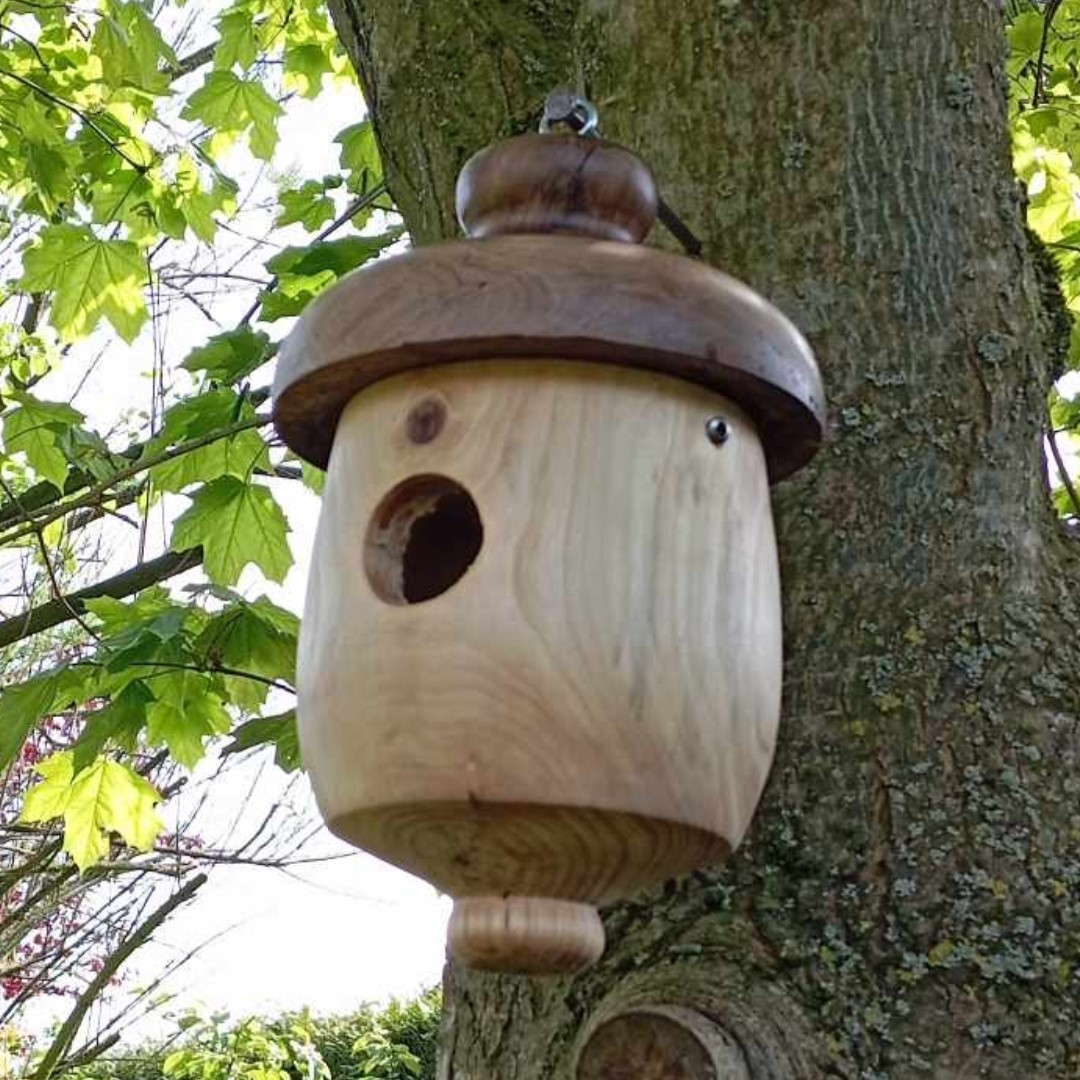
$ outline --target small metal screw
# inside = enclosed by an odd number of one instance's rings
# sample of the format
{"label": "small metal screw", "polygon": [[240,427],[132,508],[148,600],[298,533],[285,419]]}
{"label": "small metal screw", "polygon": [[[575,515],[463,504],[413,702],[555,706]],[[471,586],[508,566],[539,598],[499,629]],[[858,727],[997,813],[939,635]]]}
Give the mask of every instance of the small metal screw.
{"label": "small metal screw", "polygon": [[728,425],[724,418],[720,416],[713,416],[707,420],[705,427],[708,439],[716,446],[720,446],[728,440],[730,433]]}

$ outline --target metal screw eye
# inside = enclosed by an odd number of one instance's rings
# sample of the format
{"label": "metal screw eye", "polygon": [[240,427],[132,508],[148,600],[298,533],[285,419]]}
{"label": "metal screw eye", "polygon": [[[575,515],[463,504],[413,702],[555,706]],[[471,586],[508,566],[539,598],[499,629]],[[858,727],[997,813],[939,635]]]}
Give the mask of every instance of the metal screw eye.
{"label": "metal screw eye", "polygon": [[728,439],[730,435],[730,431],[727,423],[723,417],[719,416],[713,416],[708,419],[705,426],[706,434],[710,442],[717,446],[723,445]]}

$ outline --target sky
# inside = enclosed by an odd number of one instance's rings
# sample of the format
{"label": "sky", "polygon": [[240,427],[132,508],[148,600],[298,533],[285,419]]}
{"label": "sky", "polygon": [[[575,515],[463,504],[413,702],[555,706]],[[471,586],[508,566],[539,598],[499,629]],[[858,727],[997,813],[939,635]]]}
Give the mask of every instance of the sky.
{"label": "sky", "polygon": [[[129,1042],[171,1030],[169,1016],[193,1007],[207,1012],[224,1009],[234,1016],[303,1008],[322,1013],[348,1011],[364,1003],[411,995],[440,981],[444,955],[444,935],[451,902],[423,882],[344,845],[322,828],[308,846],[312,855],[332,857],[285,871],[247,867],[216,867],[195,901],[182,908],[130,963],[118,1000],[153,979],[169,961],[199,949],[164,987],[176,996],[158,1013],[130,1025],[124,1038]],[[122,411],[150,401],[149,358],[157,347],[172,365],[215,332],[235,324],[255,294],[250,291],[213,298],[212,310],[223,326],[215,327],[190,306],[175,306],[158,323],[156,340],[149,328],[131,347],[102,332],[75,347],[61,370],[40,385],[40,397],[65,400],[93,358],[99,358],[73,401],[97,430],[108,430]],[[230,174],[253,188],[250,203],[273,199],[281,176],[316,178],[339,168],[335,133],[364,117],[364,104],[354,88],[330,87],[314,102],[292,99],[280,124],[281,140],[270,171],[241,149],[225,164]],[[260,819],[282,794],[288,779],[263,755],[230,771],[228,782],[215,784],[213,798],[201,815],[199,833],[211,837],[227,830],[238,813],[244,822]],[[301,612],[319,500],[296,482],[276,481],[274,491],[289,517],[295,565],[281,587],[265,581],[249,566],[238,587],[249,597],[264,593],[291,610]],[[305,776],[300,778],[287,798],[305,820],[320,824]],[[133,540],[121,530],[114,535],[113,563],[95,571],[102,578],[130,563]],[[188,504],[184,497],[170,500],[154,523],[152,545],[163,545],[171,518]],[[260,263],[273,251],[255,249],[250,272],[265,275]],[[188,813],[183,802],[164,807],[166,821]],[[244,221],[248,235],[257,235],[258,213]],[[221,234],[221,248],[250,246]],[[274,238],[286,242],[306,243],[303,232]],[[278,337],[286,326],[278,322],[272,329]],[[191,578],[172,581],[175,589]]]}

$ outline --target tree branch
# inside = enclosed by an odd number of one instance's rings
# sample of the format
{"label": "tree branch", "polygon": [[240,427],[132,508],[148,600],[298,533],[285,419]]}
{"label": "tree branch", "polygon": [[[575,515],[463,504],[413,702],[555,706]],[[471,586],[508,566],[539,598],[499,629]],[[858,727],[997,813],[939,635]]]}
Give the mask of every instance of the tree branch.
{"label": "tree branch", "polygon": [[[316,235],[312,243],[318,243],[324,241],[357,214],[371,205],[383,195],[388,193],[385,181],[381,181],[375,188],[353,200],[343,212]],[[248,326],[263,302],[263,295],[274,290],[279,282],[276,275],[267,284],[262,293],[240,320],[240,326]]]}
{"label": "tree branch", "polygon": [[[62,492],[49,481],[42,481],[30,487],[20,495],[20,506],[10,501],[0,504],[0,527],[22,517],[24,510],[33,513],[50,505],[67,496],[74,495],[95,483],[95,478],[84,470],[71,470]],[[146,441],[132,444],[114,455],[135,463],[141,457],[147,446]],[[270,389],[263,387],[248,392],[247,399],[255,408],[261,405],[270,397]],[[196,448],[188,444],[182,444],[182,452]],[[107,482],[110,487],[120,480],[115,476]]]}
{"label": "tree branch", "polygon": [[193,896],[207,882],[207,875],[199,873],[156,909],[107,959],[100,970],[78,999],[37,1068],[31,1075],[33,1080],[50,1080],[75,1037],[88,1011],[128,958],[143,945],[174,911]]}
{"label": "tree branch", "polygon": [[37,515],[32,511],[23,511],[32,519],[29,525],[0,536],[0,546],[5,546],[62,517],[74,510],[90,505],[103,496],[116,484],[187,453],[244,431],[269,424],[271,416],[258,414],[252,417],[215,430],[205,435],[188,440],[170,449],[139,461],[114,473],[111,477],[92,486],[86,495]]}
{"label": "tree branch", "polygon": [[188,55],[179,59],[176,64],[168,68],[169,75],[175,80],[192,73],[212,60],[217,44],[211,43],[200,48]]}
{"label": "tree branch", "polygon": [[85,600],[106,596],[120,599],[200,565],[203,559],[202,548],[195,548],[180,552],[169,552],[106,580],[31,609],[22,615],[0,621],[0,648],[35,635],[71,619],[73,611],[85,612]]}
{"label": "tree branch", "polygon": [[87,114],[76,106],[34,82],[5,68],[0,68],[0,75],[18,82],[45,99],[73,114],[128,164],[139,173],[145,173],[150,166],[139,163],[128,155],[118,143],[114,140]]}

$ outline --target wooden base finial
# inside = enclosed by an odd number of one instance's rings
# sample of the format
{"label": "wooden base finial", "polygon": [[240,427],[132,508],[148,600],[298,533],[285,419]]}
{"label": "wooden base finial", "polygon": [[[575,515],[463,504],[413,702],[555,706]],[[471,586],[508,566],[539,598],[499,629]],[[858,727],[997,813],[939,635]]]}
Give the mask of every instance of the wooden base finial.
{"label": "wooden base finial", "polygon": [[454,960],[474,969],[496,972],[523,974],[571,974],[596,962],[603,953],[605,940],[603,927],[595,908],[588,904],[545,897],[510,896],[506,897],[467,897],[455,902],[448,929],[449,949]]}

